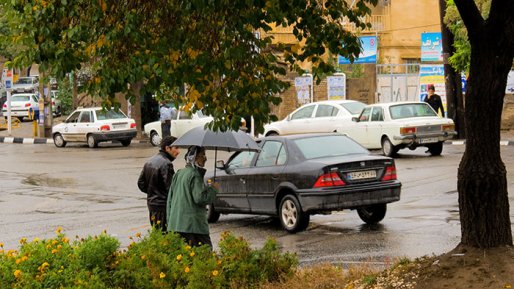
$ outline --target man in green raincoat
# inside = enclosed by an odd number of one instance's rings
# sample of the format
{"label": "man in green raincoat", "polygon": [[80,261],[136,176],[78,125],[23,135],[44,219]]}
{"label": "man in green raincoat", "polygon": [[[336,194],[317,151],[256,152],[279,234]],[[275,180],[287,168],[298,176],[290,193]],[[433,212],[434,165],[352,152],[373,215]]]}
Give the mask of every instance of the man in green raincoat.
{"label": "man in green raincoat", "polygon": [[178,171],[173,177],[172,184],[169,190],[167,204],[167,230],[180,234],[191,246],[198,246],[206,244],[212,247],[212,243],[209,234],[209,230],[206,212],[206,206],[214,201],[220,185],[216,183],[205,184],[203,179],[206,171],[204,167],[207,160],[204,147],[192,146],[189,149],[185,157],[186,161],[186,166]]}

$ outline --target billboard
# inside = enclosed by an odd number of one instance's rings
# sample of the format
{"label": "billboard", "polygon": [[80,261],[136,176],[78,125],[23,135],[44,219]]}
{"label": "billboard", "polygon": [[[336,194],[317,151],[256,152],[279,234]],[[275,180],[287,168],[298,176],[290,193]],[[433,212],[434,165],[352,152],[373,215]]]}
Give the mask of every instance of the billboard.
{"label": "billboard", "polygon": [[440,32],[431,32],[427,33],[421,33],[421,61],[436,62],[443,61],[442,46],[442,37]]}
{"label": "billboard", "polygon": [[[354,64],[371,63],[376,63],[377,59],[377,36],[363,36],[359,37],[362,46],[362,50],[358,58],[354,60]],[[338,56],[338,64],[350,64],[350,60],[342,56]]]}

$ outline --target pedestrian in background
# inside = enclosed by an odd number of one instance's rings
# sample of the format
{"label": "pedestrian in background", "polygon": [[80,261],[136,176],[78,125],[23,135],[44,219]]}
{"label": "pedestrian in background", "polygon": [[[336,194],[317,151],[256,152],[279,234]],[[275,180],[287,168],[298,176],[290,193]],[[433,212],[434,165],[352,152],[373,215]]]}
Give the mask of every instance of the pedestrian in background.
{"label": "pedestrian in background", "polygon": [[423,101],[427,103],[437,112],[438,114],[440,109],[442,117],[445,117],[445,113],[444,108],[441,97],[437,94],[435,94],[435,88],[432,84],[428,86],[428,94]]}
{"label": "pedestrian in background", "polygon": [[165,101],[161,101],[160,111],[161,131],[162,135],[161,137],[162,139],[168,136],[170,136],[171,123],[172,115],[172,111],[168,106]]}
{"label": "pedestrian in background", "polygon": [[138,186],[141,191],[147,194],[147,203],[151,225],[166,232],[166,209],[168,193],[175,171],[172,163],[176,158],[180,152],[178,147],[170,146],[177,139],[169,136],[162,139],[159,152],[148,160],[145,164],[140,174],[138,181]]}
{"label": "pedestrian in background", "polygon": [[209,234],[209,230],[206,210],[206,206],[214,201],[219,188],[219,184],[211,182],[207,185],[204,182],[204,176],[206,171],[204,167],[207,160],[204,147],[191,146],[185,156],[186,166],[182,169],[178,170],[174,177],[169,191],[167,209],[167,223],[168,231],[172,231],[179,234],[192,246],[199,246],[205,244],[212,247],[212,243]]}

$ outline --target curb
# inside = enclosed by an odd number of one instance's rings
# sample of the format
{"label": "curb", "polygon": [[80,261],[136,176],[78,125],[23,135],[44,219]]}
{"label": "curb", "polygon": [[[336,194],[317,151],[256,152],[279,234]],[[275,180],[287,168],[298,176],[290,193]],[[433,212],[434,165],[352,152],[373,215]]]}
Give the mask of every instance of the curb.
{"label": "curb", "polygon": [[[465,145],[465,140],[455,140],[451,141],[445,141],[445,144],[456,145]],[[500,146],[506,146],[511,145],[509,146],[514,146],[514,141],[502,140],[500,140]]]}
{"label": "curb", "polygon": [[[12,137],[8,137],[0,136],[0,143],[21,144],[49,144],[53,145],[53,139],[47,138],[34,138]],[[132,140],[132,144],[146,144],[150,142],[146,140]]]}

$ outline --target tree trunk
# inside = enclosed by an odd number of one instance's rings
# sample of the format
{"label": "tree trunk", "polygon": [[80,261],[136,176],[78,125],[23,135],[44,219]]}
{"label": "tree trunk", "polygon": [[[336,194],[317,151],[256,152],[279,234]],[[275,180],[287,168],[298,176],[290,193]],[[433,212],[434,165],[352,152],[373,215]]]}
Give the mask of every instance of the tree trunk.
{"label": "tree trunk", "polygon": [[143,85],[143,84],[142,80],[138,82],[130,85],[134,96],[134,102],[131,101],[132,107],[131,112],[132,116],[131,116],[136,122],[137,131],[137,135],[136,138],[141,140],[142,136],[142,132],[143,128],[142,124],[141,105],[141,89]]}
{"label": "tree trunk", "polygon": [[509,212],[509,206],[505,166],[501,158],[500,149],[500,133],[501,117],[507,77],[512,63],[512,52],[502,47],[500,41],[495,36],[484,33],[481,41],[472,44],[470,72],[468,82],[465,116],[466,126],[466,148],[458,170],[458,184],[461,230],[461,244],[483,248],[488,248],[503,245],[512,245],[512,237]]}
{"label": "tree trunk", "polygon": [[78,81],[77,72],[75,71],[73,72],[72,73],[72,103],[73,109],[77,109],[79,105],[78,92]]}
{"label": "tree trunk", "polygon": [[455,128],[458,134],[457,137],[461,139],[465,138],[464,112],[462,86],[460,74],[449,64],[448,59],[455,53],[454,42],[454,37],[450,30],[444,23],[444,19],[446,11],[446,0],[439,0],[441,29],[442,33],[442,42],[444,65],[445,81],[445,85],[447,101],[447,116],[453,120],[455,124]]}

